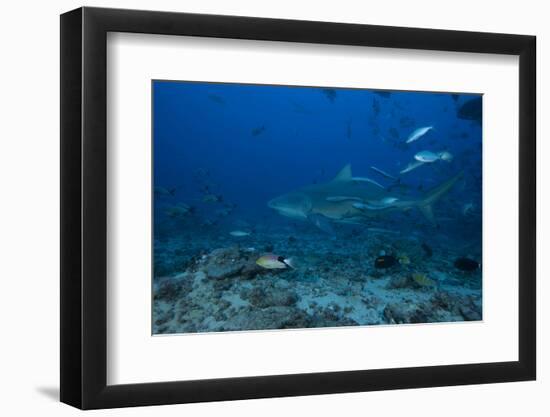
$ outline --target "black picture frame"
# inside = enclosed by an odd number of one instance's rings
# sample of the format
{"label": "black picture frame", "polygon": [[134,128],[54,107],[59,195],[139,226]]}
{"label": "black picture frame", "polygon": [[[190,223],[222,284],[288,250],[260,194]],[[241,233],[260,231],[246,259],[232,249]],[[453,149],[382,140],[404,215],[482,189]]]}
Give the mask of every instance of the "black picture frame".
{"label": "black picture frame", "polygon": [[[536,376],[536,134],[536,38],[531,36],[334,23],[162,12],[93,8],[84,7],[61,15],[61,363],[61,401],[82,409],[89,409],[321,394],[534,380]],[[106,300],[107,182],[106,40],[108,32],[120,32],[311,43],[514,55],[519,56],[519,294],[519,361],[505,362],[265,376],[107,386]]]}

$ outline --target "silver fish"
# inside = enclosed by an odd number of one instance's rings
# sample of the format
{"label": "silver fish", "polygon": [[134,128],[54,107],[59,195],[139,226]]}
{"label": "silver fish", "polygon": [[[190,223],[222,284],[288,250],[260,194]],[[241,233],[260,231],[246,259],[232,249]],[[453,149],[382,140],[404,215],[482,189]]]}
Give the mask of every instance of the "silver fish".
{"label": "silver fish", "polygon": [[415,130],[410,134],[406,142],[407,143],[411,143],[419,139],[423,136],[428,132],[434,128],[433,126],[428,126],[426,127],[422,127]]}
{"label": "silver fish", "polygon": [[229,234],[232,236],[237,237],[245,237],[250,235],[251,233],[246,231],[236,230],[235,231],[231,231]]}
{"label": "silver fish", "polygon": [[439,160],[440,159],[439,155],[433,152],[428,150],[424,150],[424,151],[419,152],[414,155],[414,159],[421,162],[426,163],[431,163]]}
{"label": "silver fish", "polygon": [[383,189],[385,189],[385,187],[379,183],[367,177],[354,177],[353,176],[352,181],[361,182],[367,182],[379,187]]}
{"label": "silver fish", "polygon": [[370,168],[374,171],[378,173],[383,176],[393,180],[397,180],[397,178],[382,170],[376,167],[372,166]]}

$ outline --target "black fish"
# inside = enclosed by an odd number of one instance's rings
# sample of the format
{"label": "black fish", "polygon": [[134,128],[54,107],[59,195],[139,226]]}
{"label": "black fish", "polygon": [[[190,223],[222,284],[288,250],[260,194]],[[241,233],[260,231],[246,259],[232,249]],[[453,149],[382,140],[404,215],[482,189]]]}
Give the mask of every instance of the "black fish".
{"label": "black fish", "polygon": [[323,94],[324,94],[331,103],[334,103],[337,95],[336,91],[333,89],[328,88],[326,89],[322,89]]}
{"label": "black fish", "polygon": [[267,128],[263,125],[264,126],[257,127],[253,129],[252,130],[251,132],[252,136],[258,136],[263,133],[266,129]]}
{"label": "black fish", "polygon": [[390,255],[386,255],[382,256],[379,256],[379,257],[375,259],[375,263],[374,264],[375,268],[387,268],[391,267],[396,264],[397,264],[397,259],[394,257]]}
{"label": "black fish", "polygon": [[457,94],[451,94],[451,96],[453,100],[453,101],[457,102],[458,101],[460,96]]}
{"label": "black fish", "polygon": [[429,245],[427,245],[424,241],[421,246],[424,251],[425,251],[426,257],[430,258],[433,254],[433,251]]}
{"label": "black fish", "polygon": [[389,133],[392,138],[397,140],[398,138],[399,140],[399,134],[398,130],[394,127],[392,127],[389,129]]}
{"label": "black fish", "polygon": [[311,114],[309,110],[308,110],[300,103],[296,101],[290,99],[289,101],[293,108],[293,110],[294,112],[302,114],[307,115]]}
{"label": "black fish", "polygon": [[220,105],[224,105],[226,104],[224,99],[220,96],[216,94],[210,93],[209,95],[208,93],[208,98],[212,101]]}
{"label": "black fish", "polygon": [[471,272],[476,270],[480,267],[480,263],[476,261],[469,258],[463,257],[459,257],[461,258],[456,259],[454,263],[454,266],[458,269],[464,271]]}
{"label": "black fish", "polygon": [[457,116],[461,119],[470,120],[476,121],[477,123],[481,124],[482,116],[482,97],[477,97],[467,101],[459,108],[457,112]]}
{"label": "black fish", "polygon": [[411,128],[416,125],[415,119],[412,118],[407,116],[402,116],[399,121],[401,129],[402,128]]}
{"label": "black fish", "polygon": [[349,139],[351,139],[352,135],[352,121],[353,120],[349,119],[346,124],[346,137]]}
{"label": "black fish", "polygon": [[380,112],[380,105],[377,99],[375,97],[372,102],[372,108],[374,116],[377,117]]}
{"label": "black fish", "polygon": [[391,92],[383,90],[374,90],[373,92],[378,95],[385,98],[389,98],[391,96]]}

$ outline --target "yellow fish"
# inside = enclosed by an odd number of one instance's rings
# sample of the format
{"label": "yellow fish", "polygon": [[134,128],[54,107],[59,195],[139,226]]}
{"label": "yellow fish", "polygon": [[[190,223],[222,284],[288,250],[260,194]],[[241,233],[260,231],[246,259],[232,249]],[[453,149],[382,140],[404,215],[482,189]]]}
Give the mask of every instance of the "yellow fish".
{"label": "yellow fish", "polygon": [[436,285],[435,281],[434,281],[429,278],[424,274],[420,273],[413,273],[412,276],[413,280],[419,285],[423,287],[429,287],[434,286]]}
{"label": "yellow fish", "polygon": [[406,255],[402,255],[398,256],[398,258],[399,262],[403,265],[408,265],[412,262],[410,262],[410,258]]}
{"label": "yellow fish", "polygon": [[291,259],[285,259],[284,257],[273,254],[267,254],[262,256],[256,260],[256,264],[264,268],[269,269],[279,269],[294,268],[293,264]]}

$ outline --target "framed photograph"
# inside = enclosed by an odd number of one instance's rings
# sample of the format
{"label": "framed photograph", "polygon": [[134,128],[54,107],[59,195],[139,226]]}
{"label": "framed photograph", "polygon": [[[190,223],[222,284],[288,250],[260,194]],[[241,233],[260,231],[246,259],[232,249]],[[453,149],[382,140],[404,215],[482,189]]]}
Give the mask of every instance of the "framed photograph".
{"label": "framed photograph", "polygon": [[226,16],[92,8],[85,7],[61,15],[61,401],[85,409],[534,380],[536,373],[535,37],[530,36]]}

